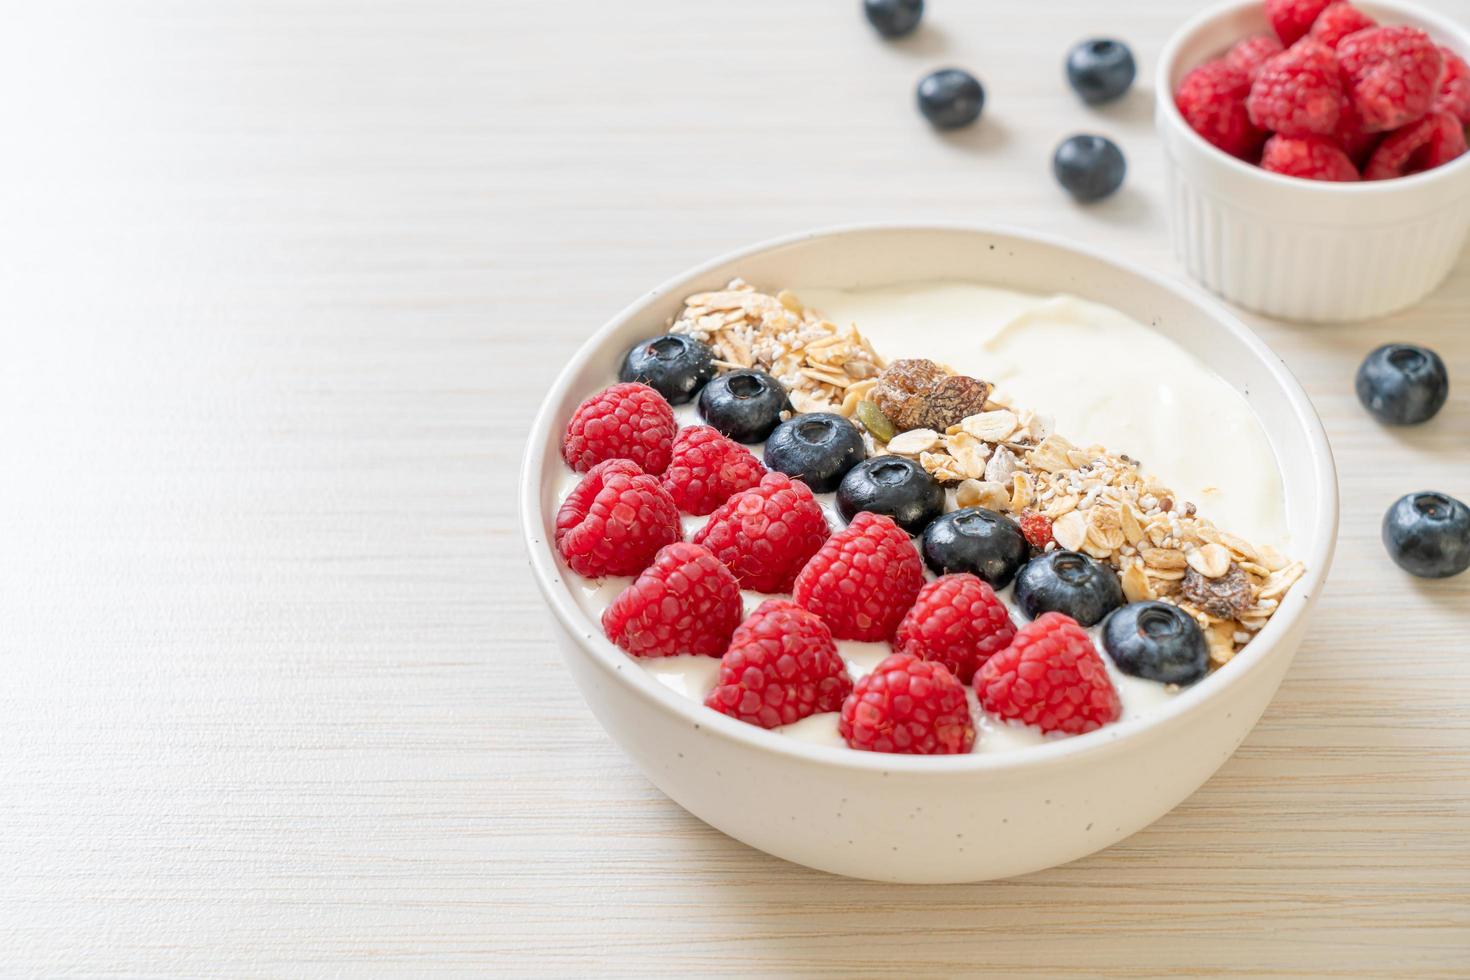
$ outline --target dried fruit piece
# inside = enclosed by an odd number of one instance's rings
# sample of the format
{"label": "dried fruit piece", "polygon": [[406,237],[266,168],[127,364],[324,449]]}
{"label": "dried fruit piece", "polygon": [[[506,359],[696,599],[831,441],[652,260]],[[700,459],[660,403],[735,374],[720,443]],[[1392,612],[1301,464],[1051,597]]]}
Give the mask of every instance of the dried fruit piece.
{"label": "dried fruit piece", "polygon": [[873,400],[898,431],[920,428],[945,429],[967,416],[982,410],[991,390],[989,383],[961,375],[950,375],[935,362],[924,359],[904,359],[895,362],[881,374],[873,391]]}
{"label": "dried fruit piece", "polygon": [[1189,567],[1180,584],[1180,594],[1183,599],[1207,614],[1221,620],[1233,620],[1243,611],[1252,605],[1250,582],[1245,573],[1239,566],[1232,563],[1223,575],[1211,578],[1202,574],[1194,567]]}
{"label": "dried fruit piece", "polygon": [[873,392],[873,399],[882,412],[899,431],[925,426],[914,420],[923,408],[922,397],[936,387],[947,375],[943,368],[931,360],[910,358],[895,361],[879,376],[878,383]]}
{"label": "dried fruit piece", "polygon": [[1032,548],[1039,550],[1045,549],[1047,545],[1054,541],[1053,526],[1052,521],[1044,515],[1035,511],[1026,511],[1019,517],[1019,522],[1023,535]]}
{"label": "dried fruit piece", "polygon": [[983,409],[993,387],[988,383],[965,375],[953,375],[942,380],[931,394],[925,397],[924,413],[920,420],[925,426],[942,430]]}

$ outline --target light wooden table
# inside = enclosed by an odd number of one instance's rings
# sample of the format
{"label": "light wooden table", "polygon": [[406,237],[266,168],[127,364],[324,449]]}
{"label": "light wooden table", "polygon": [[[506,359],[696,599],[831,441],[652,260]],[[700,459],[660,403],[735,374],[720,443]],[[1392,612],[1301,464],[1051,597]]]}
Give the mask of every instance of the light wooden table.
{"label": "light wooden table", "polygon": [[[655,791],[600,732],[558,661],[522,556],[511,489],[531,411],[564,357],[602,320],[655,282],[729,247],[802,228],[869,219],[976,219],[1046,229],[1170,271],[1148,76],[1165,37],[1196,2],[982,4],[934,0],[925,33],[900,45],[880,44],[849,2],[164,2],[151,2],[14,5],[0,39],[0,434],[0,972],[93,975],[621,974],[1132,974],[1463,975],[1470,971],[1470,577],[1426,586],[1395,572],[1376,541],[1380,513],[1399,493],[1432,486],[1470,498],[1470,259],[1421,307],[1382,323],[1315,329],[1254,321],[1306,384],[1328,424],[1342,473],[1344,517],[1339,559],[1309,640],[1260,727],[1208,785],[1158,824],[1100,855],[1022,880],[956,887],[896,887],[837,880],[762,856],[701,825]],[[1420,431],[1391,433],[1368,422],[1350,391],[1361,354],[1391,337],[1431,343],[1458,381],[1443,417]],[[1120,107],[1088,112],[1064,88],[1059,63],[1070,42],[1101,31],[1127,38],[1143,61],[1143,85]],[[1086,211],[1065,201],[1046,167],[1052,145],[1076,129],[1118,137],[1132,166],[1124,193]],[[974,66],[990,92],[983,124],[949,139],[928,132],[910,105],[916,77],[941,62]],[[1438,0],[1447,13],[1470,18],[1467,0]]]}

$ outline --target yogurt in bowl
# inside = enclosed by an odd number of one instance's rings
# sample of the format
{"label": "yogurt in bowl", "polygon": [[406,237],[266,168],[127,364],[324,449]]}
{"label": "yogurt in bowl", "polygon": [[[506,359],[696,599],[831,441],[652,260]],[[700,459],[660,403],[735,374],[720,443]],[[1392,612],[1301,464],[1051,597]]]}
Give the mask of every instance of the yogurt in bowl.
{"label": "yogurt in bowl", "polygon": [[[942,227],[852,229],[763,246],[680,278],[614,320],[578,354],[553,390],[533,432],[523,487],[527,537],[537,578],[553,610],[568,663],[597,717],[664,790],[703,819],[748,843],[792,860],[845,874],[904,881],[976,880],[1044,867],[1095,850],[1152,821],[1204,780],[1248,731],[1283,675],[1331,553],[1336,504],[1330,457],[1311,408],[1271,354],[1228,314],[1183,289],[1058,243],[1011,233]],[[1018,410],[1027,384],[1046,385],[1038,350],[1075,363],[1097,360],[1110,344],[1128,350],[1127,364],[1155,364],[1186,394],[1202,383],[1209,427],[1197,437],[1247,480],[1217,478],[1202,467],[1199,493],[1258,522],[1246,531],[1303,559],[1306,574],[1211,676],[1182,692],[1113,673],[1125,705],[1121,719],[1084,735],[1046,738],[976,712],[979,737],[973,754],[919,759],[832,746],[831,717],[814,716],[783,731],[769,731],[725,717],[697,703],[710,678],[665,663],[648,669],[603,640],[595,615],[613,588],[589,589],[550,557],[550,524],[569,479],[556,453],[561,427],[581,398],[607,384],[624,349],[669,324],[690,294],[718,289],[736,275],[759,283],[794,284],[803,302],[838,320],[852,314],[875,347],[912,341],[913,349],[963,370],[964,344],[934,351],[929,339],[957,330]],[[1088,391],[1069,380],[1067,405],[1037,405],[1060,415],[1110,416],[1113,391],[1105,382]],[[1166,405],[1151,391],[1137,391],[1136,434],[1158,433],[1139,454],[1178,451],[1168,425],[1137,422]],[[882,651],[843,649],[854,675]],[[1089,349],[1082,337],[1096,327],[1104,332]],[[1105,313],[1088,303],[1110,307],[1116,320],[1098,326]],[[1061,351],[1071,321],[1079,335]],[[1217,452],[1228,437],[1230,457]]]}

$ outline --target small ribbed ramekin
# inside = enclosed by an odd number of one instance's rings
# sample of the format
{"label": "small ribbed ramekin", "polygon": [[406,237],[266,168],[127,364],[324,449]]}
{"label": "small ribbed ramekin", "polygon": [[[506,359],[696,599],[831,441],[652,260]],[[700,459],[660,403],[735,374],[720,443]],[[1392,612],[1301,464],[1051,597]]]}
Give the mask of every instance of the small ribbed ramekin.
{"label": "small ribbed ramekin", "polygon": [[[1470,154],[1422,174],[1391,180],[1354,183],[1319,182],[1274,174],[1230,156],[1207,143],[1187,125],[1174,104],[1173,93],[1188,70],[1224,53],[1236,40],[1269,30],[1261,0],[1232,0],[1204,12],[1181,28],[1165,46],[1156,76],[1156,121],[1164,149],[1173,246],[1190,275],[1210,290],[1247,309],[1282,319],[1323,322],[1369,319],[1408,307],[1428,295],[1449,273],[1470,234]],[[1426,30],[1436,42],[1464,54],[1470,51],[1470,37],[1460,25],[1405,3],[1363,3],[1358,5],[1382,24],[1410,24]]]}

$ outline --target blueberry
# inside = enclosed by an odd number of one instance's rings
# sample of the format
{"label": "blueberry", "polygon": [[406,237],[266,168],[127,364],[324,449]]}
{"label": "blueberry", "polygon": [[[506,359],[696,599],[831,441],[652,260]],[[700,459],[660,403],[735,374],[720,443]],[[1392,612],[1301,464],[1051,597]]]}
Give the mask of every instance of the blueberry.
{"label": "blueberry", "polygon": [[1408,494],[1396,501],[1385,514],[1382,529],[1383,542],[1391,558],[1405,571],[1422,578],[1442,578],[1460,574],[1470,567],[1470,508],[1460,501],[1443,493],[1427,491]]}
{"label": "blueberry", "polygon": [[1361,403],[1378,421],[1390,425],[1413,425],[1429,420],[1443,407],[1449,395],[1449,380],[1444,363],[1433,350],[1410,344],[1386,344],[1372,351],[1361,364],[1356,377],[1356,393]]}
{"label": "blueberry", "polygon": [[1203,633],[1194,619],[1178,607],[1164,602],[1146,601],[1123,606],[1108,616],[1102,628],[1102,641],[1113,662],[1123,673],[1167,684],[1186,685],[1196,682],[1207,673],[1208,646]]}
{"label": "blueberry", "polygon": [[930,123],[941,129],[954,129],[973,123],[981,114],[985,99],[983,87],[971,74],[959,69],[950,68],[938,70],[926,76],[920,81],[917,92],[917,99],[920,110]]}
{"label": "blueberry", "polygon": [[764,448],[764,463],[770,469],[803,481],[815,493],[829,493],[835,491],[844,475],[866,457],[866,451],[862,436],[850,421],[839,415],[828,413],[810,413],[796,416],[778,425],[768,438]]}
{"label": "blueberry", "polygon": [[896,38],[909,34],[918,26],[924,10],[923,0],[864,0],[864,12],[871,25],[885,38]]}
{"label": "blueberry", "polygon": [[1066,62],[1066,70],[1069,83],[1081,98],[1089,104],[1100,104],[1119,98],[1129,90],[1136,76],[1136,66],[1132,53],[1126,44],[1113,39],[1095,38],[1080,42],[1069,51]]}
{"label": "blueberry", "polygon": [[779,423],[783,412],[792,411],[785,389],[775,378],[761,371],[742,369],[721,374],[707,384],[699,394],[698,411],[708,424],[735,441],[745,443],[759,443],[766,439]]}
{"label": "blueberry", "polygon": [[888,516],[911,535],[917,535],[942,514],[945,497],[943,489],[916,461],[893,455],[884,455],[867,460],[855,466],[843,478],[837,490],[838,512],[848,522],[858,513],[865,511]]}
{"label": "blueberry", "polygon": [[1079,133],[1063,141],[1055,152],[1053,163],[1054,174],[1059,183],[1078,201],[1090,202],[1102,199],[1112,194],[1122,185],[1126,172],[1126,161],[1120,149],[1111,141],[1104,137]]}
{"label": "blueberry", "polygon": [[1018,525],[997,512],[977,507],[971,507],[949,513],[932,522],[924,533],[921,550],[926,564],[937,574],[964,572],[977,575],[997,590],[1009,585],[1029,555],[1029,547]]}
{"label": "blueberry", "polygon": [[627,352],[619,372],[620,382],[641,382],[655,389],[671,404],[683,404],[691,401],[698,390],[714,377],[716,372],[712,349],[687,335],[668,334],[642,341]]}
{"label": "blueberry", "polygon": [[1021,569],[1016,579],[1015,598],[1024,613],[1031,619],[1047,611],[1056,611],[1068,615],[1085,627],[1094,625],[1110,612],[1125,602],[1119,578],[1111,569],[1078,552],[1059,550],[1046,553],[1032,560]]}

